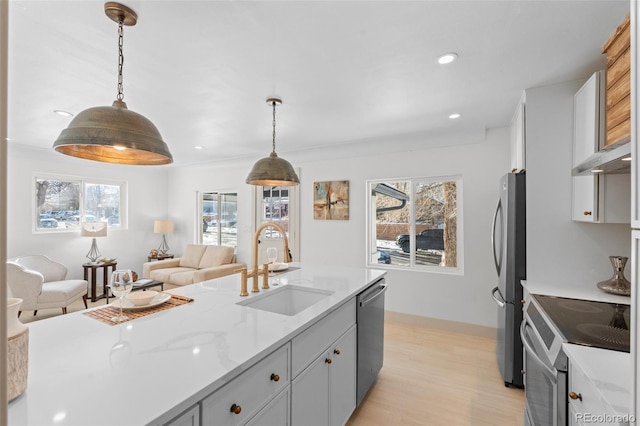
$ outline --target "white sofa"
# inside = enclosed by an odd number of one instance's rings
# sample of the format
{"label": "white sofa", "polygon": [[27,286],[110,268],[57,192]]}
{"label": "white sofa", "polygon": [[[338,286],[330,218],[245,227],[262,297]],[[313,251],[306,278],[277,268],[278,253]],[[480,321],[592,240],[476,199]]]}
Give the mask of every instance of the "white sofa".
{"label": "white sofa", "polygon": [[143,264],[143,278],[161,281],[170,288],[174,286],[182,286],[217,278],[235,273],[239,269],[247,266],[243,263],[236,263],[234,248],[225,246],[203,245],[190,244],[184,249],[183,257],[150,262]]}
{"label": "white sofa", "polygon": [[86,309],[87,281],[78,279],[66,279],[67,271],[66,266],[43,255],[30,255],[7,260],[7,282],[10,297],[14,297],[22,299],[21,311],[33,310],[35,315],[38,309],[61,308],[64,315],[67,313],[67,307],[77,299],[82,298]]}

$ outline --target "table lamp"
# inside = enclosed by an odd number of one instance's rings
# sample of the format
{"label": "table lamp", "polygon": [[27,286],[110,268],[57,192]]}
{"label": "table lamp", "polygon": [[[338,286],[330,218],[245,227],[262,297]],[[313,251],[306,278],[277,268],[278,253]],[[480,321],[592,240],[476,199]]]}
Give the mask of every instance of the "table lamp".
{"label": "table lamp", "polygon": [[101,255],[98,249],[96,241],[96,237],[107,237],[107,222],[83,222],[81,225],[81,236],[86,237],[91,237],[93,238],[91,247],[89,251],[86,256],[90,261],[91,263],[96,264],[98,259]]}
{"label": "table lamp", "polygon": [[158,249],[161,255],[166,255],[169,250],[169,247],[166,240],[166,234],[174,233],[174,222],[167,220],[155,220],[154,223],[154,233],[159,234],[163,234],[161,243]]}

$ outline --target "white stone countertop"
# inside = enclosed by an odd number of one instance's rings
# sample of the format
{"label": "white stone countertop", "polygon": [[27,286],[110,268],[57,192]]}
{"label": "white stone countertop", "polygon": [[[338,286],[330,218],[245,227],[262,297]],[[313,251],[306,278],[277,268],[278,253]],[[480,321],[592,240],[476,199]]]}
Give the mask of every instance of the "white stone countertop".
{"label": "white stone countertop", "polygon": [[607,293],[598,289],[596,285],[592,285],[583,287],[560,287],[546,283],[534,282],[527,280],[522,280],[522,286],[528,293],[535,294],[547,295],[577,299],[597,301],[631,305],[631,297],[623,296]]}
{"label": "white stone countertop", "polygon": [[[605,403],[615,410],[621,416],[628,415],[631,401],[630,393],[632,377],[631,355],[628,353],[567,343],[563,343],[563,349],[572,362],[577,363],[591,381],[598,389]],[[562,288],[539,282],[532,282],[527,280],[522,282],[523,287],[528,293],[597,301],[630,305],[630,297],[616,295],[603,292],[594,285],[582,288]]]}
{"label": "white stone countertop", "polygon": [[[564,343],[563,348],[571,363],[575,363],[585,374],[600,393],[599,399],[603,401],[613,412],[619,415],[621,419],[628,418],[631,399],[630,393],[631,385],[631,358],[630,353],[609,350],[572,344]],[[569,392],[574,391],[578,393],[580,389],[568,389]],[[595,415],[604,413],[590,413]]]}
{"label": "white stone countertop", "polygon": [[[120,324],[112,326],[78,312],[29,323],[29,373],[27,391],[9,403],[9,425],[134,425],[153,424],[169,420],[235,377],[266,355],[385,275],[381,270],[292,263],[291,267],[300,267],[272,278],[282,286],[290,284],[331,291],[331,295],[294,316],[287,316],[237,305],[239,301],[248,299],[239,296],[240,274],[183,287],[170,292],[194,298],[193,302]],[[262,290],[249,298],[270,290]]]}

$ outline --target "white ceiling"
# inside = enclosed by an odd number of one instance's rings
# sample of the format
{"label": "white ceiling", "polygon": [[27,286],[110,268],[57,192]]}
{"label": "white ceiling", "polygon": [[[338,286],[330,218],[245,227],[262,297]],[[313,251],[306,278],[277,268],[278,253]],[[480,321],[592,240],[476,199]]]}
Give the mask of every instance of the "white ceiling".
{"label": "white ceiling", "polygon": [[[124,28],[124,99],[130,108],[153,121],[168,144],[177,165],[256,159],[267,156],[271,149],[271,111],[264,99],[277,94],[284,102],[277,110],[277,153],[293,162],[309,156],[353,155],[449,144],[480,142],[486,128],[507,127],[523,89],[587,77],[594,71],[605,67],[601,47],[629,11],[629,0],[545,1],[171,1],[140,0],[123,2],[139,14],[138,25]],[[92,106],[111,105],[117,94],[117,25],[104,15],[102,1],[9,1],[9,114],[8,131],[10,142],[49,149],[70,119],[52,113],[57,109],[77,113]],[[459,60],[445,67],[435,63],[438,55],[451,51],[458,52]],[[463,115],[456,121],[447,118],[454,111]]]}

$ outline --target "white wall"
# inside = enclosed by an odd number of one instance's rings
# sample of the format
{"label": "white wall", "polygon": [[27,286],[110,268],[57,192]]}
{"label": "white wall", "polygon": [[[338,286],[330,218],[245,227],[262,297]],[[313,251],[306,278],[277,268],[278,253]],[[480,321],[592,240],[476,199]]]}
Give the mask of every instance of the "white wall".
{"label": "white wall", "polygon": [[[57,233],[36,233],[32,232],[34,187],[33,180],[35,174],[44,172],[84,177],[124,180],[128,182],[129,225],[127,230],[110,230],[107,238],[97,238],[98,247],[104,257],[118,257],[118,267],[131,269],[141,273],[143,263],[147,261],[147,255],[152,248],[157,248],[160,242],[160,236],[153,234],[153,220],[164,219],[167,214],[167,168],[160,167],[130,166],[115,165],[77,159],[60,154],[52,150],[43,150],[23,147],[15,144],[9,144],[8,162],[7,253],[8,258],[29,254],[45,254],[65,264],[69,269],[68,278],[82,278],[83,272],[82,264],[87,261],[86,256],[91,244],[91,240],[80,236],[80,231]],[[173,247],[169,236],[169,244]]]}
{"label": "white wall", "polygon": [[555,285],[559,287],[592,288],[600,281],[611,278],[612,271],[608,255],[630,256],[630,224],[595,224],[574,222],[571,218],[572,206],[572,186],[571,171],[572,165],[573,95],[585,81],[575,81],[556,85],[536,88],[526,90],[527,196],[527,280]]}
{"label": "white wall", "polygon": [[[388,276],[387,309],[404,313],[489,326],[496,326],[496,309],[490,297],[490,291],[497,279],[493,264],[490,243],[491,222],[498,192],[499,177],[508,171],[509,159],[509,129],[488,130],[485,141],[479,140],[474,144],[371,156],[326,159],[318,161],[292,162],[301,168],[301,252],[298,258],[304,262],[361,267],[365,265],[366,241],[366,200],[365,181],[370,179],[451,175],[462,175],[464,212],[464,275],[458,275],[390,270]],[[169,184],[170,215],[184,230],[173,244],[177,247],[196,240],[196,192],[206,190],[234,190],[238,192],[239,225],[238,232],[239,244],[238,259],[249,264],[252,230],[253,187],[243,183],[252,163],[223,166],[206,166],[170,169]],[[313,219],[313,182],[326,180],[350,180],[350,219],[346,221],[321,221]]]}

